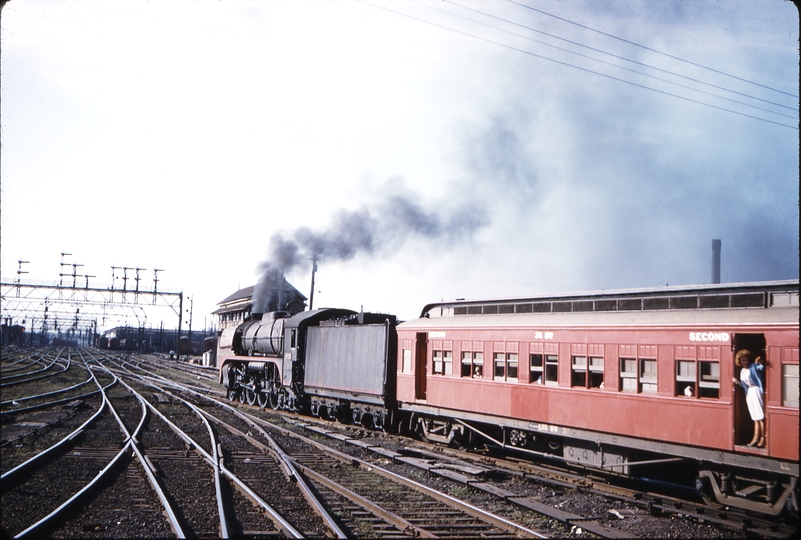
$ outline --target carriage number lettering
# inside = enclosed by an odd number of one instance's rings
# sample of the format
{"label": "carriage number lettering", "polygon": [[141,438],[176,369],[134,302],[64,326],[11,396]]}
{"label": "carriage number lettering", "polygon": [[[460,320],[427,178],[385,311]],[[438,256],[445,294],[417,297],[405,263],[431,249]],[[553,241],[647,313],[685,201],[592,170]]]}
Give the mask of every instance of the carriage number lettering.
{"label": "carriage number lettering", "polygon": [[547,332],[535,331],[534,334],[534,338],[537,339],[553,339],[554,337],[554,333],[552,332]]}
{"label": "carriage number lettering", "polygon": [[538,424],[531,423],[528,428],[536,430],[540,432],[544,432],[559,433],[559,426],[551,425],[543,423],[536,423]]}

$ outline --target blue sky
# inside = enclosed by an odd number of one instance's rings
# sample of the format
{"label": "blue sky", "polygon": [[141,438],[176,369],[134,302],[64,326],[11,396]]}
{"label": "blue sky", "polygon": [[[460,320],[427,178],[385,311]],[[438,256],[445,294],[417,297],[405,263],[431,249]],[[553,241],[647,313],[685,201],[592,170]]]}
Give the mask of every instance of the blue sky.
{"label": "blue sky", "polygon": [[296,245],[296,265],[285,268],[288,279],[309,296],[311,248],[318,241],[357,242],[347,256],[329,247],[319,263],[314,305],[391,312],[410,319],[428,302],[458,298],[508,297],[574,291],[709,283],[712,239],[722,238],[722,281],[729,282],[798,278],[798,11],[790,1],[667,2],[364,0],[119,2],[12,0],[2,10],[2,163],[2,281],[14,280],[19,257],[28,261],[26,279],[57,282],[62,251],[100,286],[109,286],[114,266],[164,269],[158,285],[194,297],[195,325],[232,291],[256,282],[277,240]]}

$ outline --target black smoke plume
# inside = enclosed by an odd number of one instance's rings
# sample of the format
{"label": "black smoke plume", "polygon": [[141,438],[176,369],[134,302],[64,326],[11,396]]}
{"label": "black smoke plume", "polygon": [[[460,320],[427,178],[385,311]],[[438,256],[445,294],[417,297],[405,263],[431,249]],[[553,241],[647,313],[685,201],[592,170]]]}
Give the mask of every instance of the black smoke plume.
{"label": "black smoke plume", "polygon": [[412,196],[394,194],[372,207],[363,207],[357,210],[341,210],[334,214],[330,225],[324,230],[315,231],[303,226],[285,234],[276,234],[271,237],[268,258],[259,265],[260,278],[255,288],[253,299],[253,313],[282,309],[290,299],[285,288],[279,292],[285,275],[314,257],[323,262],[337,262],[348,261],[360,255],[377,256],[385,253],[392,248],[398,248],[409,239],[442,240],[451,244],[465,239],[488,222],[482,210],[469,205],[460,207],[450,212],[441,211],[431,212],[422,207]]}

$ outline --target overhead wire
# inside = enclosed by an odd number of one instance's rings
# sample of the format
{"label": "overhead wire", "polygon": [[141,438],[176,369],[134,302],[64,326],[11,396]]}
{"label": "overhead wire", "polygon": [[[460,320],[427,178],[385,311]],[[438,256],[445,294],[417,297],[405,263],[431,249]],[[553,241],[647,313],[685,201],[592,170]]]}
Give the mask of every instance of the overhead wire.
{"label": "overhead wire", "polygon": [[[798,109],[786,105],[717,85],[639,61],[594,47],[506,19],[460,4],[451,0],[442,0],[442,2],[457,6],[463,9],[555,39],[561,41],[605,55],[706,86],[786,109],[795,111]],[[504,32],[573,54],[664,82],[729,101],[791,118],[796,117],[778,113],[774,111],[694,88],[631,69],[554,45],[490,25],[433,7],[432,9],[453,15]],[[421,5],[417,0],[409,0]]]}
{"label": "overhead wire", "polygon": [[[798,130],[798,126],[791,125],[717,105],[689,97],[680,95],[601,72],[537,53],[482,36],[389,8],[385,6],[374,4],[366,0],[355,0],[358,2],[384,11],[439,28],[502,47],[544,60],[620,82],[629,85],[718,110],[791,129]],[[765,111],[782,116],[788,116],[774,111]],[[450,12],[445,12],[452,16],[465,18]],[[730,99],[720,96],[714,96],[723,99]],[[691,90],[707,93],[696,89]],[[597,59],[592,60],[607,63]],[[431,9],[436,9],[429,6],[425,6]],[[645,75],[639,72],[634,73]],[[765,110],[759,107],[755,108]]]}
{"label": "overhead wire", "polygon": [[720,74],[751,84],[796,98],[800,96],[759,83],[713,68],[646,46],[614,35],[547,12],[545,11],[514,0],[505,0],[508,2],[542,14],[600,34],[620,41],[667,57],[676,60]]}

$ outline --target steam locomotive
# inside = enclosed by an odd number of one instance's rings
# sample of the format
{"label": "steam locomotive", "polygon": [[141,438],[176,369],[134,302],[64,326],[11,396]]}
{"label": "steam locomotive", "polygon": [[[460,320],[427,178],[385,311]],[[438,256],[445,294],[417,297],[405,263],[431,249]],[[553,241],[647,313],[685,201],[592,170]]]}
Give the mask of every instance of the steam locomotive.
{"label": "steam locomotive", "polygon": [[382,428],[394,407],[394,381],[396,346],[396,316],[327,308],[293,314],[281,311],[257,314],[239,326],[223,329],[219,340],[220,380],[228,390],[229,399],[275,409],[306,410],[316,416]]}
{"label": "steam locomotive", "polygon": [[[799,281],[689,286],[497,300],[443,302],[426,305],[418,319],[397,323],[395,316],[326,308],[298,313],[269,312],[223,331],[219,341],[220,379],[231,400],[409,434],[446,444],[487,445],[509,452],[562,461],[573,466],[631,476],[681,478],[697,488],[710,504],[732,506],[777,515],[787,508],[798,512],[799,438]],[[739,376],[734,353],[745,348],[765,360],[764,399],[766,446],[749,446],[754,430],[742,392],[732,380]]]}

